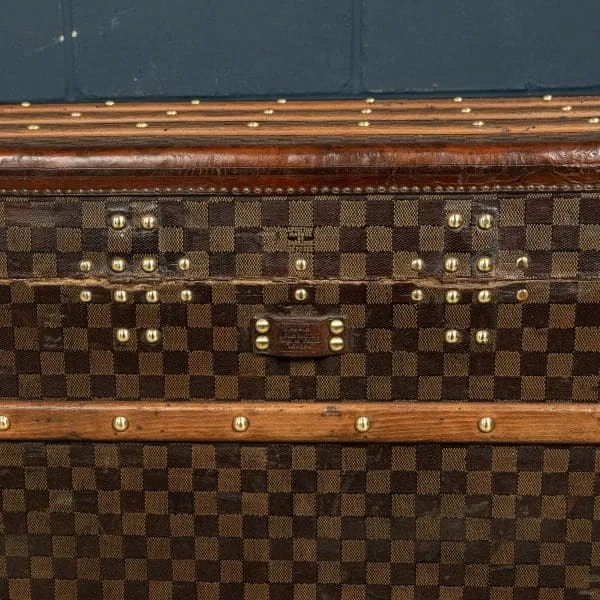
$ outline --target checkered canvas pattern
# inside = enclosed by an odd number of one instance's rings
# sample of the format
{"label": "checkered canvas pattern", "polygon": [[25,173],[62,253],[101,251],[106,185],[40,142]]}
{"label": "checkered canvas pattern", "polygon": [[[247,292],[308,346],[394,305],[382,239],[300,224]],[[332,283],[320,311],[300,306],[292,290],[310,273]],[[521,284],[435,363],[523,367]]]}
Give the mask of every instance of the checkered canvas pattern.
{"label": "checkered canvas pattern", "polygon": [[[305,304],[290,302],[288,282],[253,283],[203,282],[184,286],[192,296],[190,303],[181,300],[182,283],[162,283],[153,289],[158,292],[159,302],[146,301],[147,285],[125,286],[129,293],[127,302],[114,302],[113,293],[121,287],[103,284],[84,287],[91,293],[91,302],[80,301],[81,285],[56,285],[22,280],[0,286],[0,396],[21,398],[218,400],[367,401],[406,400],[424,401],[499,400],[597,402],[600,382],[600,350],[597,343],[600,319],[600,281],[559,282],[535,281],[528,284],[529,299],[520,303],[515,295],[522,282],[484,288],[492,291],[492,302],[482,304],[477,301],[478,288],[461,289],[458,303],[447,304],[447,285],[420,286],[405,282],[368,283],[310,282],[311,300]],[[253,353],[251,327],[255,316],[273,313],[293,315],[341,315],[347,326],[347,348],[339,355],[308,359],[283,359]],[[126,344],[116,341],[115,330],[126,327],[132,334]],[[149,343],[143,335],[151,327],[162,335],[157,343]],[[444,332],[454,328],[460,335],[457,343],[447,343]],[[475,334],[484,328],[489,334],[488,344],[477,344]],[[423,291],[422,301],[413,301],[414,289]]]}
{"label": "checkered canvas pattern", "polygon": [[576,600],[596,597],[600,590],[600,519],[598,505],[600,450],[592,447],[390,445],[82,444],[4,443],[0,445],[0,597],[13,600],[232,600],[369,600],[462,599]]}

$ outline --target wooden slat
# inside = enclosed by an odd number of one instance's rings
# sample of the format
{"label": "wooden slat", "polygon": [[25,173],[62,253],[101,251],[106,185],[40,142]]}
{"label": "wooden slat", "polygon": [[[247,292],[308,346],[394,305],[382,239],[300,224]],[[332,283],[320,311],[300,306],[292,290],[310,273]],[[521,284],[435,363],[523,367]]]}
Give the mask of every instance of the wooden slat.
{"label": "wooden slat", "polygon": [[[0,403],[0,416],[10,419],[10,426],[0,433],[0,440],[191,441],[313,442],[477,442],[600,444],[600,409],[596,404],[418,403],[277,403],[167,403],[148,401],[124,402],[81,402],[51,401],[35,402],[14,400]],[[245,432],[234,432],[232,422],[236,416],[245,416],[250,423]],[[125,416],[129,422],[129,428],[121,433],[114,430],[112,423],[116,416]],[[371,423],[371,429],[363,434],[355,430],[355,422],[358,417],[367,417]],[[490,417],[495,423],[493,430],[487,433],[480,431],[478,424],[483,417]]]}

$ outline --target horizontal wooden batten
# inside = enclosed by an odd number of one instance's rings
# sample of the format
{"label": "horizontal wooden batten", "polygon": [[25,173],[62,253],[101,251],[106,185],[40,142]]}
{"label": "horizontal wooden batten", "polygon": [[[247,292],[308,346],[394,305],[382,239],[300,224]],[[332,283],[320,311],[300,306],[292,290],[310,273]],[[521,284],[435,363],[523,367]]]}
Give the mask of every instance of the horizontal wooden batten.
{"label": "horizontal wooden batten", "polygon": [[594,404],[423,403],[395,403],[350,402],[336,403],[249,403],[168,403],[147,401],[121,402],[21,401],[0,402],[0,440],[172,441],[295,442],[376,442],[503,443],[600,444],[600,407]]}

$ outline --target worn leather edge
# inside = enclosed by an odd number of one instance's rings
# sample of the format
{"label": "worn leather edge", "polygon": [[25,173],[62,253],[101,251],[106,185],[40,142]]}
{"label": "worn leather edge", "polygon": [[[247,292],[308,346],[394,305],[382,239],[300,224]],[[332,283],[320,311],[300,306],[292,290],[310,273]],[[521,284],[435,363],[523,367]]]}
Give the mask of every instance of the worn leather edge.
{"label": "worn leather edge", "polygon": [[[0,434],[0,440],[162,441],[212,442],[219,441],[256,442],[371,442],[503,443],[600,444],[600,408],[597,404],[471,403],[385,403],[377,402],[327,403],[287,403],[279,402],[257,403],[171,403],[142,401],[126,402],[110,402],[22,401],[16,399],[0,403],[0,424],[9,425]],[[234,431],[233,422],[236,417],[246,417],[249,426],[243,431]],[[115,417],[126,417],[129,426],[121,432],[113,427]],[[369,419],[370,428],[362,432],[357,430],[356,421],[360,416]]]}

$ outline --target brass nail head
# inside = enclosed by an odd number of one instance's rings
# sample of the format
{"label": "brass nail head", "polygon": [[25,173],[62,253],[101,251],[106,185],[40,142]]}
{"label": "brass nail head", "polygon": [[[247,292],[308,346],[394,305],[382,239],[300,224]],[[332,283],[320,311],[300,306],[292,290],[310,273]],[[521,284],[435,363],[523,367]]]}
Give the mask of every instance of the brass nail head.
{"label": "brass nail head", "polygon": [[267,334],[270,329],[270,322],[265,318],[260,318],[256,320],[255,324],[255,328],[256,332],[263,334]]}
{"label": "brass nail head", "polygon": [[9,429],[11,424],[10,418],[4,415],[3,415],[1,416],[0,417],[0,431],[5,431]]}
{"label": "brass nail head", "polygon": [[141,227],[145,230],[152,230],[156,229],[157,225],[157,218],[153,215],[149,214],[141,216],[140,223]]}
{"label": "brass nail head", "polygon": [[478,302],[483,304],[491,302],[492,298],[492,294],[491,291],[487,290],[480,290],[477,294],[477,298]]}
{"label": "brass nail head", "polygon": [[232,426],[233,430],[237,432],[245,432],[249,427],[249,420],[244,416],[237,416],[233,419]]}
{"label": "brass nail head", "polygon": [[477,120],[472,123],[473,126],[478,127],[483,127],[485,124],[485,122],[481,120]]}
{"label": "brass nail head", "polygon": [[423,269],[424,265],[424,261],[420,258],[416,258],[411,261],[411,269],[414,271],[419,272]]}
{"label": "brass nail head", "polygon": [[374,104],[375,102],[375,98],[369,97],[370,98],[366,98],[365,101],[368,104]]}
{"label": "brass nail head", "polygon": [[148,272],[153,272],[157,270],[158,264],[157,260],[153,257],[144,257],[141,262],[141,267],[143,271]]}
{"label": "brass nail head", "polygon": [[255,128],[259,127],[259,123],[255,121],[252,121],[247,123],[247,126],[251,128]]}
{"label": "brass nail head", "polygon": [[79,270],[82,272],[90,272],[92,268],[92,262],[89,260],[81,260],[79,264]]}
{"label": "brass nail head", "polygon": [[155,303],[159,301],[159,295],[158,291],[154,290],[150,290],[145,293],[145,298],[147,302],[151,303]]}
{"label": "brass nail head", "polygon": [[444,267],[445,271],[450,272],[452,273],[457,271],[459,267],[459,262],[457,258],[455,257],[450,257],[445,260]]}
{"label": "brass nail head", "polygon": [[521,269],[527,269],[529,266],[529,260],[527,256],[522,256],[518,258],[517,257],[516,263],[517,267]]}
{"label": "brass nail head", "polygon": [[112,425],[113,429],[118,432],[123,432],[127,430],[129,426],[129,420],[124,416],[117,416],[113,418]]}
{"label": "brass nail head", "polygon": [[454,329],[450,329],[452,330],[447,330],[445,333],[445,341],[450,344],[453,344],[458,342],[460,338],[460,335],[458,331]]}
{"label": "brass nail head", "polygon": [[181,301],[185,302],[189,302],[191,301],[193,296],[191,290],[182,290],[180,294]]}
{"label": "brass nail head", "polygon": [[307,268],[308,264],[306,259],[300,258],[301,259],[296,259],[295,263],[295,269],[299,271],[305,271]]}
{"label": "brass nail head", "polygon": [[479,228],[483,229],[484,230],[489,230],[493,225],[493,219],[492,215],[485,213],[487,214],[480,215],[478,222]]}
{"label": "brass nail head", "polygon": [[111,225],[113,229],[118,230],[123,229],[126,225],[127,221],[125,216],[121,214],[116,214],[111,217]]}
{"label": "brass nail head", "polygon": [[180,257],[177,264],[179,270],[182,271],[186,271],[190,269],[190,263],[191,265],[189,258],[185,257]]}
{"label": "brass nail head", "polygon": [[169,110],[165,113],[169,116],[176,116],[178,113],[178,111],[174,110]]}
{"label": "brass nail head", "polygon": [[118,258],[113,258],[111,262],[111,267],[112,271],[117,272],[123,272],[126,268],[126,261],[122,258],[120,258],[116,257]]}
{"label": "brass nail head", "polygon": [[156,329],[148,329],[145,333],[145,338],[148,343],[158,343],[161,337],[160,331]]}
{"label": "brass nail head", "polygon": [[269,347],[270,342],[269,338],[265,335],[262,335],[255,338],[255,345],[256,349],[262,351],[266,351]]}
{"label": "brass nail head", "polygon": [[418,302],[422,301],[424,297],[424,292],[420,289],[414,289],[411,293],[411,300],[414,302]]}
{"label": "brass nail head", "polygon": [[335,336],[337,337],[332,337],[329,341],[329,348],[334,352],[339,352],[343,350],[344,346],[344,339],[341,337]]}
{"label": "brass nail head", "polygon": [[553,97],[551,94],[547,94],[543,96],[543,100],[546,101],[550,101],[554,98]]}
{"label": "brass nail head", "polygon": [[106,102],[105,100],[105,105],[107,106],[111,106],[115,105],[115,101],[111,100],[107,100]]}
{"label": "brass nail head", "polygon": [[356,124],[361,127],[368,127],[370,126],[370,122],[368,121],[360,121]]}
{"label": "brass nail head", "polygon": [[123,303],[128,301],[128,295],[127,291],[123,290],[116,290],[113,295],[113,297],[116,302]]}
{"label": "brass nail head", "polygon": [[482,345],[487,344],[489,343],[490,339],[490,334],[488,330],[478,330],[475,335],[475,339],[477,343]]}
{"label": "brass nail head", "polygon": [[463,216],[459,213],[452,213],[447,216],[447,224],[449,228],[456,229],[460,228],[464,224],[464,220]]}
{"label": "brass nail head", "polygon": [[79,297],[81,302],[91,302],[92,298],[92,294],[91,291],[87,290],[82,290]]}
{"label": "brass nail head", "polygon": [[457,96],[453,98],[453,101],[456,102],[462,102],[463,100],[464,99],[460,96]]}
{"label": "brass nail head", "polygon": [[573,107],[570,105],[566,105],[561,107],[561,110],[565,112],[568,112],[572,111]]}
{"label": "brass nail head", "polygon": [[482,257],[477,260],[477,267],[478,271],[485,273],[492,271],[493,267],[493,262],[490,257]]}
{"label": "brass nail head", "polygon": [[128,329],[124,328],[120,328],[116,330],[115,335],[117,341],[121,343],[125,343],[129,341],[130,337],[130,333]]}
{"label": "brass nail head", "polygon": [[487,416],[479,419],[478,424],[478,428],[481,432],[486,433],[490,433],[494,429],[495,425],[494,418]]}
{"label": "brass nail head", "polygon": [[448,290],[446,293],[445,299],[448,304],[455,304],[459,302],[460,300],[460,292],[457,290]]}
{"label": "brass nail head", "polygon": [[137,124],[136,122],[136,127],[141,129],[146,128],[149,126],[147,122],[138,122]]}
{"label": "brass nail head", "polygon": [[529,297],[529,293],[527,289],[524,288],[522,289],[517,290],[516,295],[516,299],[521,302],[526,301]]}
{"label": "brass nail head", "polygon": [[263,110],[263,113],[267,115],[271,115],[274,114],[274,110],[269,108]]}
{"label": "brass nail head", "polygon": [[306,300],[308,297],[308,291],[303,288],[299,288],[294,291],[294,297],[297,301],[301,302]]}
{"label": "brass nail head", "polygon": [[343,320],[339,319],[333,319],[330,323],[329,328],[330,332],[335,335],[339,335],[343,333],[345,329],[345,325]]}
{"label": "brass nail head", "polygon": [[359,416],[355,421],[354,426],[356,431],[360,433],[364,433],[368,432],[371,428],[371,422],[369,418],[364,416]]}
{"label": "brass nail head", "polygon": [[588,123],[592,124],[596,124],[600,123],[600,118],[598,117],[592,117],[588,119]]}

